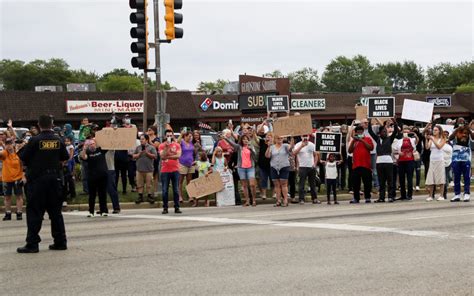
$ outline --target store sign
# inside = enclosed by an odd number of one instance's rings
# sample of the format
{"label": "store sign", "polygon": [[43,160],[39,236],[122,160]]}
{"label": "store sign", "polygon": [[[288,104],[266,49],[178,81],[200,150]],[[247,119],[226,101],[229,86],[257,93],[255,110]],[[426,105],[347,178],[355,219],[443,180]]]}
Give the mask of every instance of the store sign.
{"label": "store sign", "polygon": [[210,109],[214,110],[215,111],[221,111],[219,110],[226,111],[232,111],[239,110],[239,103],[234,100],[231,101],[233,102],[222,103],[216,100],[211,100],[213,99],[207,98],[201,103],[200,107],[202,111],[206,111]]}
{"label": "store sign", "polygon": [[241,117],[241,122],[244,123],[254,123],[258,122],[259,123],[263,122],[266,118],[264,117]]}
{"label": "store sign", "polygon": [[325,110],[326,106],[326,103],[324,98],[314,99],[309,98],[311,99],[292,99],[291,102],[291,110]]}
{"label": "store sign", "polygon": [[393,97],[371,97],[368,101],[368,112],[367,117],[370,118],[393,118],[395,114],[395,98]]}
{"label": "store sign", "polygon": [[113,113],[111,112],[120,113],[142,113],[144,104],[142,100],[90,100],[86,101],[82,100],[66,100],[66,113],[70,114],[93,113]]}
{"label": "store sign", "polygon": [[266,111],[267,107],[267,96],[275,95],[274,93],[271,93],[267,94],[253,94],[239,95],[239,101],[240,109],[241,109],[243,113],[247,113],[258,112]]}
{"label": "store sign", "polygon": [[434,107],[451,107],[451,96],[444,96],[442,97],[426,97],[426,102],[435,104],[434,105]]}
{"label": "store sign", "polygon": [[290,95],[289,87],[290,88],[289,78],[268,78],[256,76],[248,75],[239,75],[239,88],[240,94],[256,94],[273,93],[277,93],[281,95]]}
{"label": "store sign", "polygon": [[290,108],[289,107],[289,97],[286,95],[282,95],[280,96],[267,96],[267,111],[270,112],[289,112]]}

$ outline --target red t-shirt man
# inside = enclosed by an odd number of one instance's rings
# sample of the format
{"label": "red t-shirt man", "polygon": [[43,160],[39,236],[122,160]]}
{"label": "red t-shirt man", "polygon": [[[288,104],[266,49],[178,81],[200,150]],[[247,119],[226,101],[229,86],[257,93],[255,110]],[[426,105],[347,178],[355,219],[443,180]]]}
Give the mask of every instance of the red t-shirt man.
{"label": "red t-shirt man", "polygon": [[[373,142],[371,138],[372,137],[364,136],[363,137],[354,143],[353,160],[353,164],[352,169],[354,169],[358,167],[362,167],[366,168],[370,170],[372,169],[371,162],[371,157],[370,153],[373,148]],[[363,142],[368,143],[366,144],[370,147],[367,147]]]}
{"label": "red t-shirt man", "polygon": [[367,204],[371,202],[371,190],[372,184],[371,159],[370,152],[374,149],[374,144],[371,138],[363,135],[365,129],[361,126],[355,127],[355,134],[349,145],[348,153],[353,153],[353,171],[352,175],[354,196],[350,203],[359,203],[360,197],[361,179],[364,184],[364,196]]}
{"label": "red t-shirt man", "polygon": [[166,141],[159,145],[159,151],[161,156],[163,156],[162,152],[164,151],[164,157],[162,157],[161,164],[162,162],[161,172],[164,173],[175,172],[179,171],[179,155],[181,155],[181,146],[177,143],[173,141],[173,142],[169,143]]}

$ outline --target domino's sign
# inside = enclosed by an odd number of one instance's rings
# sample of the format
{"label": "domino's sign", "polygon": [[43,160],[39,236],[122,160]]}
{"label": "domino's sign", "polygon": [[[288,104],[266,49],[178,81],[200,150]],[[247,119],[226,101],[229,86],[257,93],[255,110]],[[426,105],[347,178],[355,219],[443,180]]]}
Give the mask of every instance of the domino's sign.
{"label": "domino's sign", "polygon": [[211,109],[215,111],[232,111],[239,110],[239,103],[234,100],[231,101],[233,102],[229,102],[223,103],[216,100],[213,101],[211,98],[206,98],[201,104],[200,106],[201,110],[205,112]]}

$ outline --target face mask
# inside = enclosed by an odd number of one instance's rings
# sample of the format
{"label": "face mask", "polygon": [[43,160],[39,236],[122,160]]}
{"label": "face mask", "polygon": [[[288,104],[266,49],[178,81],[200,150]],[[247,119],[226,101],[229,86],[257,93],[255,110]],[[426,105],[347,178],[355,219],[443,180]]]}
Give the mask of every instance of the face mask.
{"label": "face mask", "polygon": [[131,122],[131,120],[129,119],[125,119],[124,123],[125,121],[125,124],[130,124]]}

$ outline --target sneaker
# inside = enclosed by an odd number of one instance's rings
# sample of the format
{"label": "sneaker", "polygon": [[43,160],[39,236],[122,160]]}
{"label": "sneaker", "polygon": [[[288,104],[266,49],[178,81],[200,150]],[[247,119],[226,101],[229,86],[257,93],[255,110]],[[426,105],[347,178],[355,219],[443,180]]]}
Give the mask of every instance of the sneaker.
{"label": "sneaker", "polygon": [[143,197],[141,197],[137,198],[137,200],[135,201],[135,205],[136,203],[137,205],[143,202],[143,200],[144,202]]}
{"label": "sneaker", "polygon": [[67,201],[63,201],[62,206],[63,207],[67,207],[68,206]]}
{"label": "sneaker", "polygon": [[352,199],[350,202],[350,204],[356,204],[360,203],[359,200]]}
{"label": "sneaker", "polygon": [[433,198],[431,196],[427,198],[426,197],[426,201],[433,201]]}
{"label": "sneaker", "polygon": [[112,213],[113,214],[120,214],[121,210],[119,209],[114,209]]}
{"label": "sneaker", "polygon": [[415,189],[415,191],[420,191],[420,187],[418,186],[416,186]]}
{"label": "sneaker", "polygon": [[292,199],[291,200],[292,205],[293,204],[297,204],[299,202],[298,199],[294,198]]}
{"label": "sneaker", "polygon": [[108,213],[104,212],[100,214],[102,217],[108,217]]}
{"label": "sneaker", "polygon": [[337,201],[335,201],[334,204],[337,205],[340,203]]}
{"label": "sneaker", "polygon": [[465,202],[469,202],[470,200],[470,194],[466,194],[465,192],[463,200]]}
{"label": "sneaker", "polygon": [[10,221],[11,219],[11,212],[6,212],[5,215],[2,220],[5,221]]}
{"label": "sneaker", "polygon": [[179,208],[175,208],[175,212],[174,210],[175,214],[182,214],[182,212]]}
{"label": "sneaker", "polygon": [[67,245],[65,244],[52,244],[48,246],[49,250],[67,250]]}
{"label": "sneaker", "polygon": [[154,204],[155,202],[154,196],[153,198],[152,195],[148,195],[147,200],[148,203],[150,204]]}
{"label": "sneaker", "polygon": [[17,248],[17,252],[20,253],[38,253],[39,251],[38,245],[32,245],[26,244],[25,246]]}
{"label": "sneaker", "polygon": [[444,201],[444,197],[442,196],[437,196],[439,197],[435,200],[440,201]]}
{"label": "sneaker", "polygon": [[449,201],[453,202],[457,202],[461,201],[461,199],[460,195],[456,195]]}
{"label": "sneaker", "polygon": [[365,203],[371,203],[371,199],[367,199],[366,198]]}
{"label": "sneaker", "polygon": [[22,212],[17,212],[16,215],[16,220],[22,220]]}
{"label": "sneaker", "polygon": [[87,217],[89,218],[94,217],[94,213],[88,213]]}
{"label": "sneaker", "polygon": [[300,200],[299,203],[300,205],[304,205],[305,203],[305,201],[304,200]]}
{"label": "sneaker", "polygon": [[314,204],[321,204],[321,201],[317,200],[319,199],[315,199],[311,202]]}
{"label": "sneaker", "polygon": [[449,183],[449,187],[454,187],[454,182],[452,181]]}
{"label": "sneaker", "polygon": [[168,209],[164,208],[162,212],[162,214],[168,214]]}
{"label": "sneaker", "polygon": [[395,202],[395,199],[394,198],[390,198],[389,197],[388,202],[391,203]]}

